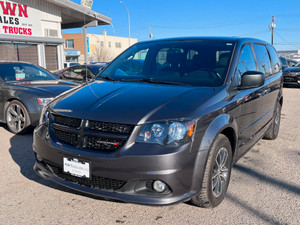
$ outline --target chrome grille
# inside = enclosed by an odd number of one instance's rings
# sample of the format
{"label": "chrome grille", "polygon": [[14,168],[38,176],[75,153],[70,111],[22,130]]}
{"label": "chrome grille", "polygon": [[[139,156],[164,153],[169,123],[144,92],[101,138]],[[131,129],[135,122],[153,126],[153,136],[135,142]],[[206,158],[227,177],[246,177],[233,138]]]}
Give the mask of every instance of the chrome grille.
{"label": "chrome grille", "polygon": [[78,134],[71,132],[62,131],[57,129],[54,129],[55,134],[57,139],[61,142],[72,146],[77,146],[78,144]]}
{"label": "chrome grille", "polygon": [[105,132],[117,133],[126,134],[130,134],[132,131],[134,127],[133,125],[122,124],[112,123],[108,123],[96,121],[93,121],[89,120],[88,124],[88,128],[92,130],[95,130]]}
{"label": "chrome grille", "polygon": [[57,115],[52,114],[50,122],[51,126],[51,130],[50,134],[53,139],[59,142],[75,147],[83,149],[87,149],[96,150],[104,152],[113,152],[119,150],[125,144],[128,139],[134,128],[134,125],[121,124],[115,123],[110,123],[98,121],[93,121],[85,120]]}
{"label": "chrome grille", "polygon": [[81,119],[76,118],[72,118],[58,115],[55,115],[53,114],[54,119],[54,123],[61,125],[77,128],[80,127],[81,123]]}

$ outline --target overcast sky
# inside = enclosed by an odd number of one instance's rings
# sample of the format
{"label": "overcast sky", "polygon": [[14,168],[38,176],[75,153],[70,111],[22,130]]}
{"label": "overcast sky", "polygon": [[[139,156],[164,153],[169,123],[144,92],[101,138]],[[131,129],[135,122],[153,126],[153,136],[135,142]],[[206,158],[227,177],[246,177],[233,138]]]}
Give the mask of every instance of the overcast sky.
{"label": "overcast sky", "polygon": [[[137,38],[140,41],[149,39],[149,26],[151,26],[151,31],[155,39],[171,37],[194,36],[235,36],[252,37],[261,39],[270,42],[271,38],[271,34],[269,27],[273,15],[277,18],[274,36],[274,45],[278,50],[289,49],[300,49],[300,0],[254,0],[250,1],[238,0],[213,0],[209,1],[199,0],[123,0],[129,9],[131,21],[131,37]],[[104,29],[106,30],[108,35],[128,37],[128,27],[127,12],[125,6],[118,0],[95,0],[92,9],[112,19],[112,25],[93,28],[88,28],[88,33],[102,34]],[[78,32],[82,32],[82,28],[72,30],[64,30],[63,33]],[[81,0],[72,0],[79,4]]]}

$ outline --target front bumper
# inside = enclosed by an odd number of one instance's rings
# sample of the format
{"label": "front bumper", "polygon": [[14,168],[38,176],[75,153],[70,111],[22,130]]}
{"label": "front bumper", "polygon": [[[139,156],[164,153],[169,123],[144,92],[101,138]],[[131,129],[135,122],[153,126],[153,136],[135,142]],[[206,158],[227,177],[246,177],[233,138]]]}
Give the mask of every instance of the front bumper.
{"label": "front bumper", "polygon": [[[35,129],[33,147],[36,157],[36,162],[33,169],[42,177],[53,181],[57,183],[76,190],[94,195],[133,203],[153,205],[164,205],[171,204],[188,200],[201,189],[199,185],[202,182],[205,160],[207,152],[195,152],[191,150],[193,144],[189,143],[175,149],[168,149],[169,153],[160,154],[165,151],[165,147],[157,145],[145,144],[134,144],[126,148],[113,153],[102,153],[95,151],[84,150],[54,142],[53,140],[45,138],[46,127],[40,126]],[[74,158],[90,162],[92,181],[70,175],[63,172],[63,157]],[[167,190],[161,193],[155,192],[151,186],[155,180],[163,181],[168,186]],[[196,159],[200,157],[203,161],[203,168],[199,171],[194,171],[196,164]],[[95,183],[104,182],[105,185],[95,186]],[[197,178],[195,184],[195,177]]]}
{"label": "front bumper", "polygon": [[295,75],[287,74],[283,76],[283,80],[284,84],[300,84],[300,75]]}

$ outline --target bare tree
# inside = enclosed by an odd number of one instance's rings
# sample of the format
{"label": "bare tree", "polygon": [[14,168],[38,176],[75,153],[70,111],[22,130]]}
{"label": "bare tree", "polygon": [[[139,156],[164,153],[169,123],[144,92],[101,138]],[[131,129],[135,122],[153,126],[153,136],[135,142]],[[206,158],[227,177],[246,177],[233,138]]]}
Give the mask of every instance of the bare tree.
{"label": "bare tree", "polygon": [[104,46],[97,45],[96,47],[96,51],[94,52],[90,52],[90,61],[104,62],[108,62],[112,60],[112,54],[111,49]]}

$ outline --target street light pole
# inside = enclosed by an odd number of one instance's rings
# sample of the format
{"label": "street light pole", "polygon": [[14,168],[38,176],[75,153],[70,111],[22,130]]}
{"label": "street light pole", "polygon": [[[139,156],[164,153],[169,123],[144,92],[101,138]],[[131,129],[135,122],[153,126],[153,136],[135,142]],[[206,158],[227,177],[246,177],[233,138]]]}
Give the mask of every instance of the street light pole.
{"label": "street light pole", "polygon": [[122,1],[119,2],[124,5],[127,11],[128,17],[128,38],[129,48],[130,46],[130,15],[127,5]]}

